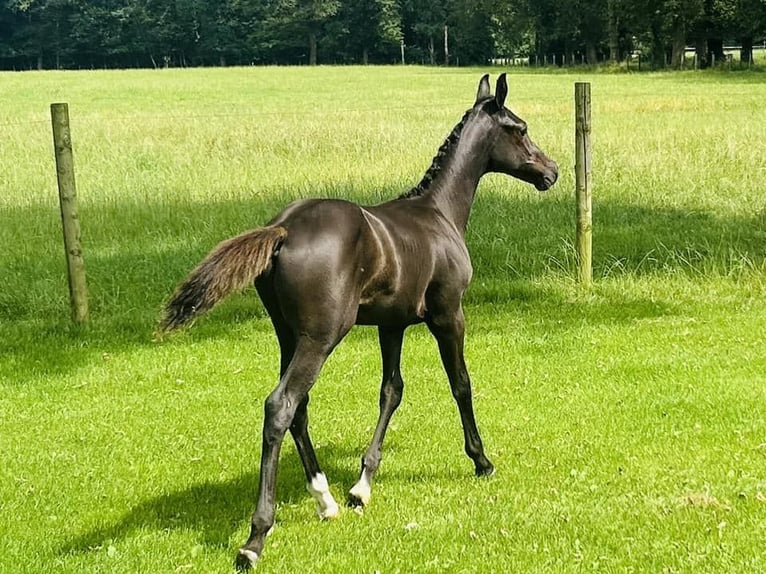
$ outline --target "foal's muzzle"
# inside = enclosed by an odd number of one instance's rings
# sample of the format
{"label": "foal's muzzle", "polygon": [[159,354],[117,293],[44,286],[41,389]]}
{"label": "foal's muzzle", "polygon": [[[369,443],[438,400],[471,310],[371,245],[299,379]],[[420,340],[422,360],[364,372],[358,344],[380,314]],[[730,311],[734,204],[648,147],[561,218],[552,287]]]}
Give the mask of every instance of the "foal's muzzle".
{"label": "foal's muzzle", "polygon": [[556,163],[551,160],[544,171],[543,170],[542,177],[534,184],[539,191],[545,191],[554,185],[558,178],[558,168]]}

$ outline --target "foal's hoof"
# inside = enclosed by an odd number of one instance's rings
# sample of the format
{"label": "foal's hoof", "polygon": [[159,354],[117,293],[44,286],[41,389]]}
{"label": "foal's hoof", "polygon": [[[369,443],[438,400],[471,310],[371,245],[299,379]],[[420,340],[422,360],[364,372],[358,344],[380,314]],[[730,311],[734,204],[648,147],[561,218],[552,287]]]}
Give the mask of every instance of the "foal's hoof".
{"label": "foal's hoof", "polygon": [[244,548],[241,548],[238,553],[235,562],[236,569],[240,572],[244,572],[254,568],[258,559],[258,555],[255,551]]}
{"label": "foal's hoof", "polygon": [[337,504],[333,500],[333,504],[325,508],[318,508],[317,513],[321,521],[329,521],[337,519],[340,517],[340,510]]}
{"label": "foal's hoof", "polygon": [[347,505],[351,508],[358,509],[363,509],[369,503],[369,499],[366,501],[360,497],[353,494],[349,493]]}
{"label": "foal's hoof", "polygon": [[371,490],[369,486],[360,481],[360,482],[353,486],[349,492],[348,499],[348,506],[353,508],[368,507],[371,497]]}
{"label": "foal's hoof", "polygon": [[489,464],[481,467],[477,466],[476,469],[476,477],[492,477],[495,473],[495,467],[491,463],[487,463]]}

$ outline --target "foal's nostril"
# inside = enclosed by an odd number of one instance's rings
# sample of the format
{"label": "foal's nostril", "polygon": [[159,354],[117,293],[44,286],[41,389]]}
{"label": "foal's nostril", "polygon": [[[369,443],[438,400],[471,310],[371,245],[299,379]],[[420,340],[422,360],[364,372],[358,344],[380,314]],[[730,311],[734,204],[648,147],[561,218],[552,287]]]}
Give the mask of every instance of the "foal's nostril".
{"label": "foal's nostril", "polygon": [[547,190],[552,187],[555,183],[558,177],[558,173],[554,170],[555,171],[549,171],[543,175],[540,181],[536,186],[538,190],[543,191]]}

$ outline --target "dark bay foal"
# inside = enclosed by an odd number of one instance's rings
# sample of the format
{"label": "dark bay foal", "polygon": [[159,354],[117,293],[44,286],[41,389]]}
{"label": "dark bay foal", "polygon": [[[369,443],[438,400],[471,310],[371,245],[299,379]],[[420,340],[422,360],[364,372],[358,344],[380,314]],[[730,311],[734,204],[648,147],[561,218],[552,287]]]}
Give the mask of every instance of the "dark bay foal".
{"label": "dark bay foal", "polygon": [[318,463],[308,431],[308,395],[325,360],[354,324],[378,325],[383,369],[379,419],[370,445],[363,457],[360,480],[350,489],[349,504],[368,505],[373,477],[381,459],[381,448],[389,422],[402,397],[403,384],[399,362],[405,328],[424,321],[435,337],[462,423],[466,452],[475,465],[476,475],[491,475],[495,469],[485,454],[473,412],[470,382],[463,355],[464,321],[461,300],[473,273],[464,235],[477,185],[486,172],[501,172],[530,183],[540,190],[548,189],[557,180],[557,166],[528,137],[526,123],[505,107],[507,87],[505,73],[497,81],[496,94],[492,97],[487,74],[480,80],[476,101],[447,138],[419,185],[395,200],[368,208],[340,200],[311,199],[294,202],[265,226],[220,243],[190,274],[167,304],[161,330],[174,330],[211,307],[228,293],[254,283],[273,324],[281,350],[280,382],[265,401],[259,492],[249,538],[238,554],[239,567],[253,566],[263,549],[265,537],[274,522],[276,477],[279,454],[285,433],[290,430],[305,470],[309,492],[317,501],[320,518],[333,518],[340,512]]}

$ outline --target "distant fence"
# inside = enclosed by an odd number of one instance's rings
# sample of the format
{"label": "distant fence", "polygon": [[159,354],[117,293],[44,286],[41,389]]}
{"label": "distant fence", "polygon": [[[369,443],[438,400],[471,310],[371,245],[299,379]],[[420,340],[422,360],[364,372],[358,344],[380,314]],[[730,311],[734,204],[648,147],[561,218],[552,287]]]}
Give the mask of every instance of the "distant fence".
{"label": "distant fence", "polygon": [[[490,60],[490,64],[498,66],[543,68],[548,67],[576,67],[592,65],[607,65],[611,63],[606,56],[600,56],[595,64],[588,63],[585,53],[578,51],[568,55],[556,52],[524,56],[516,55],[504,57],[497,57]],[[640,50],[633,50],[614,64],[624,65],[629,69],[652,69],[648,59]],[[742,46],[723,46],[724,59],[716,61],[715,57],[707,64],[712,67],[728,66],[733,67],[739,63],[739,56]],[[761,44],[753,46],[752,55],[752,61],[741,65],[742,68],[766,64],[766,41]],[[701,65],[697,58],[695,47],[686,47],[685,52],[681,65],[681,69],[699,69]],[[669,56],[665,54],[664,68],[670,68]]]}

